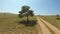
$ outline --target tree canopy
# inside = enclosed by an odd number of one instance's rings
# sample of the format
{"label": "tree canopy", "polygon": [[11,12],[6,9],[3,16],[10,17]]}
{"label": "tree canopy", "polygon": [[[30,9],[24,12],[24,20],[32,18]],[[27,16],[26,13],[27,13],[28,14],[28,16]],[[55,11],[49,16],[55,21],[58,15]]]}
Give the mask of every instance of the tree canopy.
{"label": "tree canopy", "polygon": [[19,11],[19,15],[17,15],[21,18],[25,16],[28,16],[26,17],[30,16],[34,16],[33,10],[32,9],[31,11],[29,6],[22,6],[21,9],[21,11]]}

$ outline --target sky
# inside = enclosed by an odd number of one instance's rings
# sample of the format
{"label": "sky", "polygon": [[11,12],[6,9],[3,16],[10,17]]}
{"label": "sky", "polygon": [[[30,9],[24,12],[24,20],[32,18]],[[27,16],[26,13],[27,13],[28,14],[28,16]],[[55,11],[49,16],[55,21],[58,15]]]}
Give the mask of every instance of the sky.
{"label": "sky", "polygon": [[7,12],[7,13],[11,13],[18,14],[19,12],[20,10],[21,12],[21,7],[25,5],[30,6],[30,10],[33,10],[34,12],[34,14],[39,15],[51,15],[60,14],[60,0],[0,0],[0,13]]}

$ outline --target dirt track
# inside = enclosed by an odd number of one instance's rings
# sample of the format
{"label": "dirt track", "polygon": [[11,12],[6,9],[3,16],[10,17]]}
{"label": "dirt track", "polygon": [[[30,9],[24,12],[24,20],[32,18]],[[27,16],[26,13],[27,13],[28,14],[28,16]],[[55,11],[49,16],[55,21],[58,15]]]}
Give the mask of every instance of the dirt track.
{"label": "dirt track", "polygon": [[[42,19],[43,18],[37,17],[38,23],[37,21],[38,24],[41,29],[42,33],[38,32],[38,34],[52,34],[53,31],[54,33],[55,34],[60,34],[60,30],[54,26]],[[51,33],[51,31],[52,31],[52,32]]]}

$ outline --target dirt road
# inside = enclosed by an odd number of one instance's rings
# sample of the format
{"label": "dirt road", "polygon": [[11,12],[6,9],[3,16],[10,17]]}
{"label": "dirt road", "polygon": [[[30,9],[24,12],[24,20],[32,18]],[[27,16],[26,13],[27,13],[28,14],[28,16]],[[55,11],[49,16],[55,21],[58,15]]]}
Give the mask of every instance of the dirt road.
{"label": "dirt road", "polygon": [[60,30],[54,26],[42,19],[43,18],[37,17],[38,22],[36,23],[38,23],[40,28],[41,28],[42,33],[38,32],[38,34],[40,33],[41,34],[52,34],[53,31],[54,33],[55,34],[60,34]]}

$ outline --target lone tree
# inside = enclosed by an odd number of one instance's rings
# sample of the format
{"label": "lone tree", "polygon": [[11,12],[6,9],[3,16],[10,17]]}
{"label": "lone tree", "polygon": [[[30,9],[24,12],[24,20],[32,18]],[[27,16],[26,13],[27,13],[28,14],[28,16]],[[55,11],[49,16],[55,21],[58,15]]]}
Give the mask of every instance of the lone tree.
{"label": "lone tree", "polygon": [[57,14],[56,16],[58,17],[56,19],[60,20],[60,15]]}
{"label": "lone tree", "polygon": [[27,22],[29,22],[28,16],[34,16],[33,11],[28,9],[30,9],[30,7],[28,6],[22,6],[21,11],[19,11],[19,15],[17,15],[21,18],[25,16],[27,16]]}

